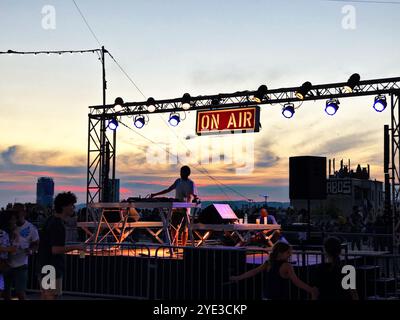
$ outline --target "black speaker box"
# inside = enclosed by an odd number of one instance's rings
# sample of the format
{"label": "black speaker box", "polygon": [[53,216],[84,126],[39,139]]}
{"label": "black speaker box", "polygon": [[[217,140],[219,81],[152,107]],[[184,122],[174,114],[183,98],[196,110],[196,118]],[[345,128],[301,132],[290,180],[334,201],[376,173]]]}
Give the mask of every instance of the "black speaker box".
{"label": "black speaker box", "polygon": [[289,193],[290,199],[309,199],[311,200],[326,199],[326,187],[327,183],[326,174],[326,157],[302,156],[297,157],[289,157]]}

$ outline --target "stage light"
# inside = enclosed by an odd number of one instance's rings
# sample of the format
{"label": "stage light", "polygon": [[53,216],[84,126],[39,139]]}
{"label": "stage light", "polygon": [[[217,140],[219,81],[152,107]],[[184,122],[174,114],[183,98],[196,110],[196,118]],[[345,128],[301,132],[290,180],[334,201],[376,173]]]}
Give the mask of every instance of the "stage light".
{"label": "stage light", "polygon": [[175,127],[176,126],[180,123],[180,115],[176,113],[172,113],[169,118],[168,123],[169,121],[170,125]]}
{"label": "stage light", "polygon": [[292,118],[295,112],[294,105],[290,103],[286,104],[285,104],[282,111],[282,115],[286,118]]}
{"label": "stage light", "polygon": [[377,112],[381,112],[384,111],[387,106],[387,104],[386,97],[383,95],[379,95],[375,97],[375,101],[374,102],[373,107]]}
{"label": "stage light", "polygon": [[189,93],[185,93],[182,98],[182,109],[185,110],[189,110],[191,107],[191,97]]}
{"label": "stage light", "polygon": [[140,115],[139,115],[135,117],[134,123],[135,127],[139,129],[143,127],[145,124],[145,120],[144,116]]}
{"label": "stage light", "polygon": [[118,125],[118,121],[114,118],[110,120],[109,120],[107,128],[108,128],[114,131],[115,130],[117,129]]}
{"label": "stage light", "polygon": [[355,73],[348,79],[347,83],[344,87],[344,92],[347,93],[352,93],[355,87],[359,84],[360,80],[360,75],[356,73]]}
{"label": "stage light", "polygon": [[258,103],[260,103],[265,99],[267,98],[266,95],[268,91],[268,89],[266,85],[261,85],[257,90],[254,96],[254,101]]}
{"label": "stage light", "polygon": [[146,104],[147,106],[147,110],[152,113],[153,112],[156,110],[155,101],[155,99],[151,97],[149,98],[148,99]]}
{"label": "stage light", "polygon": [[221,103],[220,99],[216,98],[214,98],[213,100],[212,98],[211,104],[212,106],[216,106],[220,105],[220,101]]}
{"label": "stage light", "polygon": [[123,107],[124,103],[123,99],[121,97],[117,97],[115,100],[114,106],[116,107],[118,106]]}
{"label": "stage light", "polygon": [[331,99],[326,102],[325,112],[329,115],[332,116],[336,113],[339,108],[339,105],[340,103],[338,99]]}
{"label": "stage light", "polygon": [[312,84],[311,83],[307,81],[308,82],[303,83],[301,87],[296,91],[295,95],[298,99],[303,100],[308,92],[311,90],[312,86]]}

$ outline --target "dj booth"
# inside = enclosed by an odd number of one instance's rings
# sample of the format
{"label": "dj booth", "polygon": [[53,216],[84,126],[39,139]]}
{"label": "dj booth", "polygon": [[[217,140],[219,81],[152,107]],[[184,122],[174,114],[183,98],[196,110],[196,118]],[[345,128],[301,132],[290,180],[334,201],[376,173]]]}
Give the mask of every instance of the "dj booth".
{"label": "dj booth", "polygon": [[[187,218],[190,222],[190,208],[200,208],[200,204],[181,202],[159,201],[143,201],[112,203],[94,203],[89,205],[89,210],[97,210],[99,214],[97,221],[89,222],[78,222],[78,227],[82,228],[88,236],[87,242],[99,243],[105,240],[111,234],[116,243],[122,243],[135,229],[140,228],[144,229],[160,243],[169,245],[173,244],[169,230],[171,218],[174,210],[179,209],[186,209]],[[158,209],[161,221],[144,221],[128,222],[132,216],[139,216],[137,209]],[[189,222],[189,234],[192,234],[191,229],[191,225]],[[164,239],[159,238],[162,231]],[[117,214],[110,215],[114,212]]]}
{"label": "dj booth", "polygon": [[[257,232],[272,233],[282,227],[280,225],[266,224],[239,224],[237,217],[228,204],[214,204],[204,209],[199,215],[198,223],[193,223],[195,213],[201,211],[201,205],[196,203],[192,203],[172,201],[167,198],[155,198],[153,199],[134,199],[136,200],[117,203],[94,203],[89,205],[89,211],[97,212],[92,222],[78,222],[78,227],[84,230],[88,237],[87,242],[99,243],[105,241],[111,236],[113,242],[118,243],[122,243],[131,235],[134,230],[139,229],[145,230],[157,243],[168,245],[177,245],[176,239],[171,239],[170,227],[172,229],[171,220],[172,216],[176,210],[186,210],[186,214],[183,218],[187,221],[190,243],[194,246],[203,246],[213,233],[220,232],[234,236],[239,240],[236,244],[237,247],[247,243],[251,235]],[[143,209],[156,209],[162,221],[137,221],[141,218],[138,212]],[[175,231],[179,231],[180,225],[177,225]]]}

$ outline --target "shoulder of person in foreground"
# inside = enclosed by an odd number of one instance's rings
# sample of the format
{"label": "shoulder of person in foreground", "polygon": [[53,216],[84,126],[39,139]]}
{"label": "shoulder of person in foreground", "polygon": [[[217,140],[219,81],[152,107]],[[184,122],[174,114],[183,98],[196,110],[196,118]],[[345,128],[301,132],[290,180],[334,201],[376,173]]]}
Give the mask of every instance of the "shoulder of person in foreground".
{"label": "shoulder of person in foreground", "polygon": [[280,267],[281,274],[283,273],[284,275],[288,275],[292,272],[294,272],[294,270],[292,264],[288,262],[283,262]]}

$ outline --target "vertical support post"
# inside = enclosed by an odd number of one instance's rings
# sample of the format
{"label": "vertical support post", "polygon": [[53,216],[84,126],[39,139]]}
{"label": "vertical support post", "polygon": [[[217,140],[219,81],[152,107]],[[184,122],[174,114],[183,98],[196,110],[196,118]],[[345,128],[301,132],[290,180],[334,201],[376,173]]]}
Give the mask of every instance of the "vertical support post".
{"label": "vertical support post", "polygon": [[91,114],[89,114],[88,119],[88,138],[87,172],[87,195],[86,202],[87,200],[87,205],[94,202],[95,198],[99,196],[100,186],[97,176],[100,165],[100,154],[101,156],[100,147],[100,141],[99,128],[100,120],[95,117]]}
{"label": "vertical support post", "polygon": [[105,185],[107,179],[105,179],[105,174],[104,170],[106,166],[106,161],[108,161],[106,158],[106,120],[104,116],[107,112],[105,105],[106,105],[106,89],[107,89],[106,85],[105,62],[105,55],[106,49],[102,45],[101,52],[102,74],[102,92],[103,112],[103,116],[100,121],[100,157],[99,180],[100,189],[99,196],[99,202],[104,202],[104,190],[107,189]]}
{"label": "vertical support post", "polygon": [[[89,113],[88,120],[88,135],[87,154],[87,179],[86,198],[86,208],[88,208],[88,204],[91,202],[90,199],[90,182],[91,184],[90,176],[91,172],[90,165],[90,159],[91,151],[90,153],[91,147],[91,120],[90,115]],[[88,221],[88,212],[86,212],[86,220],[84,221]]]}
{"label": "vertical support post", "polygon": [[397,253],[398,248],[400,240],[399,235],[400,228],[399,215],[399,202],[400,174],[399,176],[400,162],[400,108],[399,104],[400,94],[399,92],[394,92],[390,94],[391,116],[391,175],[390,179],[391,183],[391,198],[392,202],[391,209],[392,240],[393,249],[393,253]]}
{"label": "vertical support post", "polygon": [[[392,228],[392,232],[394,232],[393,226],[393,221],[395,213],[395,197],[396,199],[395,192],[395,153],[396,155],[395,146],[395,134],[396,130],[395,117],[394,110],[393,95],[390,96],[391,112],[391,131],[390,129],[391,137],[391,167],[390,165],[391,173],[390,179],[391,185],[391,201],[392,203],[391,208]],[[393,246],[395,241],[394,237],[394,233],[392,235]]]}
{"label": "vertical support post", "polygon": [[307,202],[307,220],[308,224],[307,229],[307,240],[309,244],[311,240],[311,201],[308,197]]}
{"label": "vertical support post", "polygon": [[112,160],[112,199],[116,199],[116,178],[115,174],[116,168],[116,131],[114,131],[113,134],[112,154],[111,158]]}
{"label": "vertical support post", "polygon": [[391,214],[391,195],[389,167],[390,167],[390,143],[389,145],[390,137],[390,132],[389,125],[384,125],[384,188],[385,192],[384,207],[384,212],[385,216],[390,216]]}

